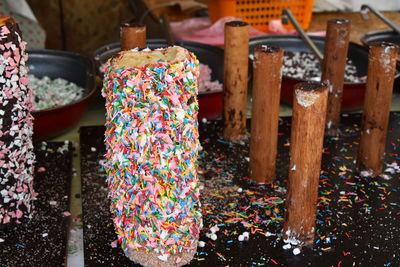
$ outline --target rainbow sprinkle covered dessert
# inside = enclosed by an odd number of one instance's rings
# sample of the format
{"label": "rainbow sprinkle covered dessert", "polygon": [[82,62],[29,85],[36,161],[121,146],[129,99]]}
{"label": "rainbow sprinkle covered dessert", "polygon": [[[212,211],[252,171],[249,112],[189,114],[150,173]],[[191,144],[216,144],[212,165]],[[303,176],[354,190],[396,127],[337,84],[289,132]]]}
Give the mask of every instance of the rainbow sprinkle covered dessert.
{"label": "rainbow sprinkle covered dessert", "polygon": [[104,167],[106,172],[114,224],[118,239],[125,254],[132,260],[146,266],[179,266],[189,263],[196,251],[202,222],[199,198],[199,186],[197,174],[198,163],[197,159],[199,146],[197,113],[198,115],[197,86],[199,71],[199,62],[193,54],[180,47],[170,47],[165,49],[140,51],[134,50],[122,52],[108,62],[104,79],[103,95],[106,99],[106,128],[105,137],[106,151]]}
{"label": "rainbow sprinkle covered dessert", "polygon": [[33,166],[35,159],[32,142],[33,125],[32,122],[33,118],[31,114],[32,108],[31,100],[32,92],[28,87],[27,70],[25,63],[27,59],[25,52],[25,43],[21,38],[21,34],[17,24],[11,18],[2,16],[0,20],[0,123],[0,229],[21,223],[23,219],[31,218],[33,211],[33,201],[34,197],[33,184]]}

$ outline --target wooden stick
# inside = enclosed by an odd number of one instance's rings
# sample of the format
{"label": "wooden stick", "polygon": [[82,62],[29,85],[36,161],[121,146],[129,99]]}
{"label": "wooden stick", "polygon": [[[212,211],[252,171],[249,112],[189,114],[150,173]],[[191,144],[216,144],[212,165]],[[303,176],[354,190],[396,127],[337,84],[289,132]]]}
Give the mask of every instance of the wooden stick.
{"label": "wooden stick", "polygon": [[259,182],[271,181],[275,178],[278,134],[279,111],[281,84],[282,77],[281,73],[283,53],[283,49],[279,47],[260,45],[255,48],[253,67],[254,70],[252,94],[252,108],[251,131],[250,154],[250,177]]}
{"label": "wooden stick", "polygon": [[245,137],[246,129],[247,86],[248,80],[248,64],[249,42],[249,27],[247,23],[240,21],[233,21],[225,24],[224,67],[224,108],[223,112],[224,120],[224,138],[231,140],[238,140]]}
{"label": "wooden stick", "polygon": [[340,120],[341,105],[343,92],[344,77],[349,44],[350,30],[350,20],[333,19],[335,20],[329,20],[327,24],[327,32],[324,53],[324,57],[322,65],[322,76],[321,81],[325,82],[329,82],[329,91],[327,112],[326,125],[326,134],[331,136],[337,134]]}
{"label": "wooden stick", "polygon": [[0,27],[1,27],[7,24],[8,23],[15,24],[15,22],[11,17],[7,16],[0,16]]}
{"label": "wooden stick", "polygon": [[121,47],[121,51],[130,50],[136,48],[137,48],[141,49],[146,48],[146,27],[145,25],[125,23],[121,25],[120,29]]}
{"label": "wooden stick", "polygon": [[290,158],[289,172],[284,229],[283,234],[285,241],[294,245],[311,245],[314,239],[318,192],[318,188],[322,155],[324,133],[328,93],[328,85],[321,83],[298,83],[295,87],[291,135]]}
{"label": "wooden stick", "polygon": [[390,43],[381,42],[370,44],[369,50],[367,81],[362,120],[361,136],[357,160],[357,168],[361,171],[368,171],[370,175],[377,175],[382,172],[383,158],[386,143],[387,129],[389,120],[391,99],[396,68],[396,60],[398,52],[398,46]]}

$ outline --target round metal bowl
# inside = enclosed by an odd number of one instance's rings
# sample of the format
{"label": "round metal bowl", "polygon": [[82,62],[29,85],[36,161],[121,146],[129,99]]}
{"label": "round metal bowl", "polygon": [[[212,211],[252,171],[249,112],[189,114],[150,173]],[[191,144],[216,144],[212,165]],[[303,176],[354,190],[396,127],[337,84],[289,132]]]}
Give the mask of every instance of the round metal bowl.
{"label": "round metal bowl", "polygon": [[[263,36],[255,37],[250,39],[250,54],[253,54],[255,47],[262,44],[273,45],[282,47],[284,51],[301,52],[307,52],[311,53],[311,51],[298,35],[270,35],[268,36]],[[342,111],[350,111],[362,109],[365,94],[366,82],[358,83],[353,83],[345,82],[344,84],[342,100]],[[367,75],[368,61],[368,49],[362,46],[352,42],[349,42],[348,58],[352,60],[358,71],[360,77]],[[281,102],[292,105],[293,103],[293,89],[295,84],[307,80],[296,79],[286,76],[283,73],[281,91]],[[311,39],[320,50],[322,52],[324,51],[325,39],[324,37],[310,36]],[[400,74],[398,72],[395,77],[398,78]]]}
{"label": "round metal bowl", "polygon": [[[184,47],[196,55],[200,63],[208,65],[212,69],[212,74],[211,76],[212,80],[217,80],[221,83],[223,83],[223,67],[224,57],[223,50],[217,47],[195,42],[183,41],[177,41],[175,45]],[[198,118],[214,119],[221,118],[223,106],[222,102],[223,100],[223,90],[219,91],[207,92],[199,92],[198,98],[199,104],[199,113]],[[99,75],[103,75],[100,67],[110,58],[119,52],[120,52],[120,43],[118,42],[103,46],[96,50],[94,54],[94,58]],[[151,49],[164,48],[169,46],[165,39],[149,39],[147,42],[147,46]]]}
{"label": "round metal bowl", "polygon": [[96,88],[95,77],[95,67],[93,61],[87,57],[74,53],[55,50],[31,50],[27,52],[29,56],[27,63],[29,69],[28,73],[40,78],[44,76],[47,76],[53,79],[58,78],[62,78],[76,84],[85,89],[83,98],[78,101],[65,105],[43,110],[31,112],[34,118],[34,129],[33,139],[40,140],[49,139],[61,134],[77,123],[85,110],[89,99],[94,93]]}
{"label": "round metal bowl", "polygon": [[400,34],[394,31],[390,30],[387,30],[383,31],[376,31],[370,32],[364,35],[360,39],[364,46],[368,47],[371,43],[376,42],[383,41],[393,43],[398,45],[399,47],[399,55],[400,53]]}

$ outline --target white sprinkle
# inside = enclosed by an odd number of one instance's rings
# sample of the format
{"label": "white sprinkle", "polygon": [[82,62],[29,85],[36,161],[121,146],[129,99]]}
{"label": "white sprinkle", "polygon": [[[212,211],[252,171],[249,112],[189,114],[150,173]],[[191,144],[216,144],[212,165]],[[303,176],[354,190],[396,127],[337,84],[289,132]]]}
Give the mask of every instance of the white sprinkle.
{"label": "white sprinkle", "polygon": [[47,237],[48,235],[48,233],[44,233],[43,232],[42,237]]}
{"label": "white sprinkle", "polygon": [[1,238],[0,239],[0,243],[4,242],[5,240]]}
{"label": "white sprinkle", "polygon": [[169,254],[165,254],[163,255],[159,255],[158,258],[163,261],[166,262],[168,261],[168,258]]}
{"label": "white sprinkle", "polygon": [[297,89],[296,88],[295,93],[296,99],[298,104],[306,108],[314,104],[315,101],[319,98],[319,94],[314,91],[305,91]]}
{"label": "white sprinkle", "polygon": [[395,173],[395,169],[391,168],[387,168],[383,171],[391,174],[394,174]]}
{"label": "white sprinkle", "polygon": [[205,242],[203,241],[199,241],[198,246],[200,247],[204,247],[205,246]]}
{"label": "white sprinkle", "polygon": [[295,248],[294,250],[293,248],[293,254],[296,255],[297,255],[301,252],[299,248]]}
{"label": "white sprinkle", "polygon": [[91,147],[91,151],[94,152],[96,151],[96,148],[95,147]]}
{"label": "white sprinkle", "polygon": [[239,235],[238,238],[239,241],[244,241],[244,236],[243,235]]}
{"label": "white sprinkle", "polygon": [[291,170],[294,171],[296,170],[296,165],[294,165]]}
{"label": "white sprinkle", "polygon": [[387,174],[384,174],[384,173],[380,175],[380,177],[386,180],[391,180],[392,178],[393,177]]}
{"label": "white sprinkle", "polygon": [[286,250],[291,248],[291,244],[290,243],[286,243],[288,244],[283,245],[283,249]]}
{"label": "white sprinkle", "polygon": [[238,188],[237,191],[238,192],[240,193],[244,191],[243,190],[242,188]]}
{"label": "white sprinkle", "polygon": [[216,225],[212,227],[211,226],[210,230],[212,234],[217,233],[215,232],[219,231],[219,227]]}
{"label": "white sprinkle", "polygon": [[213,241],[217,240],[217,236],[214,232],[212,235],[211,233],[211,238]]}
{"label": "white sprinkle", "polygon": [[207,119],[205,117],[203,118],[202,119],[202,123],[207,123]]}
{"label": "white sprinkle", "polygon": [[371,170],[365,171],[367,170],[364,170],[360,172],[361,177],[371,177],[373,175],[373,171]]}

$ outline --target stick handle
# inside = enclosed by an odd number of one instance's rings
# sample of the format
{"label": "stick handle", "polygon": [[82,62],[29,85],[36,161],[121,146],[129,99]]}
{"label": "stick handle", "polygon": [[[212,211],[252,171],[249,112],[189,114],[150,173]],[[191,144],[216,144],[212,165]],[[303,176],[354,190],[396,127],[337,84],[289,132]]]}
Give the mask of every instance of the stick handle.
{"label": "stick handle", "polygon": [[398,46],[394,44],[385,42],[378,42],[370,45],[369,49],[368,68],[368,73],[362,120],[361,136],[357,160],[357,166],[360,171],[364,170],[369,172],[373,175],[377,175],[382,172],[383,158],[386,142],[387,130],[389,121],[390,109],[396,67],[396,60],[398,52]]}
{"label": "stick handle", "polygon": [[329,91],[327,113],[326,123],[327,135],[337,135],[340,118],[341,106],[343,91],[344,77],[349,44],[350,30],[350,21],[346,20],[336,19],[334,20],[329,20],[327,24],[327,34],[326,38],[323,63],[322,64],[322,76],[321,81],[327,81],[329,84]]}
{"label": "stick handle", "polygon": [[283,49],[279,47],[273,46],[260,45],[255,48],[253,67],[254,70],[252,94],[252,108],[250,154],[250,177],[259,182],[271,181],[274,179],[276,170],[276,162],[278,135],[279,113],[279,109],[281,85],[282,78],[281,73],[283,54]]}
{"label": "stick handle", "polygon": [[146,48],[146,27],[145,25],[137,24],[132,24],[126,23],[121,25],[120,29],[121,47],[121,51],[130,50],[136,48],[142,49]]}
{"label": "stick handle", "polygon": [[240,21],[233,21],[225,24],[224,67],[224,108],[223,112],[224,120],[224,130],[223,134],[225,139],[232,140],[236,140],[244,138],[246,130],[246,120],[248,76],[248,64],[249,42],[249,26],[247,23]]}
{"label": "stick handle", "polygon": [[4,24],[5,26],[7,22],[10,23],[14,24],[15,22],[11,17],[7,16],[0,16],[0,27],[4,26]]}
{"label": "stick handle", "polygon": [[300,83],[295,86],[291,137],[289,172],[284,229],[283,234],[285,240],[294,240],[301,245],[309,245],[313,243],[315,228],[316,213],[317,209],[316,204],[318,196],[318,188],[320,172],[325,124],[328,93],[328,86],[323,83]]}

